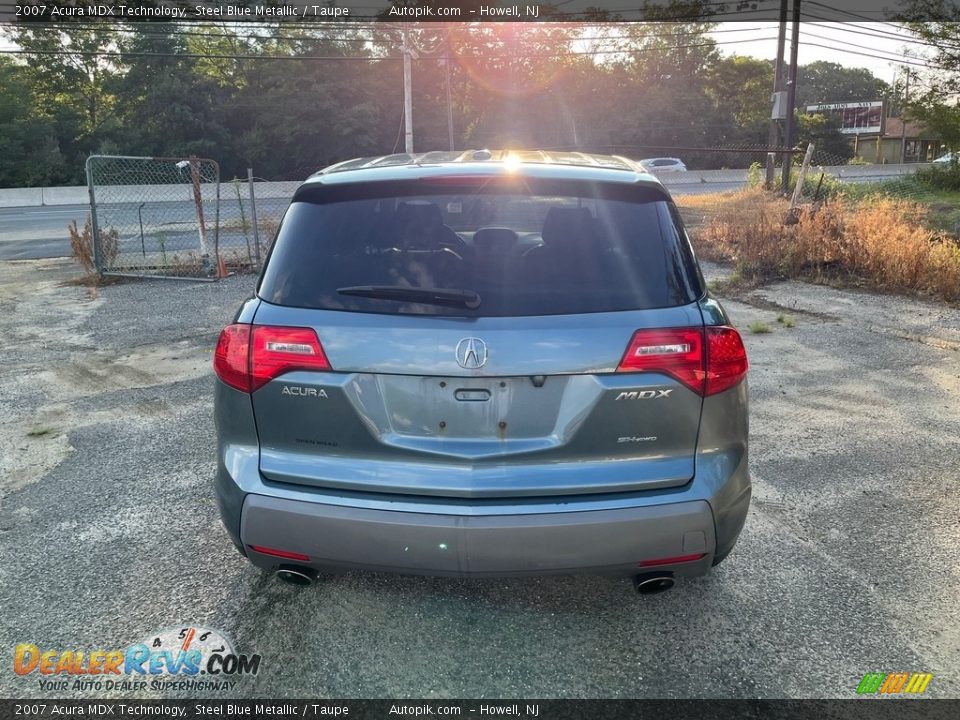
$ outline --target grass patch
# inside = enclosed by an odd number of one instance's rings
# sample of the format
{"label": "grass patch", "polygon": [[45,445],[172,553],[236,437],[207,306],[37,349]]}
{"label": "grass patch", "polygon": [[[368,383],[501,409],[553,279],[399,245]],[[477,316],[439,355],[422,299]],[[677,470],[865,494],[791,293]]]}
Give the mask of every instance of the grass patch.
{"label": "grass patch", "polygon": [[693,196],[682,199],[695,212],[703,212],[705,220],[691,232],[698,254],[705,259],[735,264],[743,277],[758,276],[768,279],[795,278],[832,284],[866,286],[877,289],[918,294],[953,301],[960,301],[960,246],[954,236],[939,229],[931,217],[931,207],[922,203],[883,196],[852,198],[842,194],[828,199],[818,206],[807,205],[799,209],[797,224],[785,225],[789,201],[757,187],[721,196]]}
{"label": "grass patch", "polygon": [[796,326],[796,321],[794,317],[790,315],[786,315],[781,313],[777,317],[777,322],[784,326],[786,328],[792,328]]}
{"label": "grass patch", "polygon": [[762,334],[771,333],[772,331],[769,325],[768,325],[762,321],[754,321],[749,325],[749,329],[751,333],[758,334]]}

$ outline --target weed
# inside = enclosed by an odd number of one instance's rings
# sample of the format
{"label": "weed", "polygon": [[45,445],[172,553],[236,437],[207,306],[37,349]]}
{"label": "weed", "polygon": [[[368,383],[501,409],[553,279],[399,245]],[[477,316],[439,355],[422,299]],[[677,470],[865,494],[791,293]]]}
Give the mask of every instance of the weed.
{"label": "weed", "polygon": [[795,319],[792,315],[787,315],[780,313],[777,317],[777,322],[784,326],[786,328],[791,328],[795,327],[796,323]]}
{"label": "weed", "polygon": [[821,282],[829,281],[871,285],[877,288],[935,296],[951,301],[960,300],[960,245],[949,235],[931,227],[929,207],[919,203],[884,197],[852,199],[843,194],[830,198],[818,207],[804,206],[799,209],[796,224],[785,225],[788,204],[785,199],[758,189],[748,189],[721,197],[699,196],[683,199],[686,205],[710,207],[705,220],[692,234],[698,253],[706,259],[735,263],[743,275],[770,277],[795,277]]}
{"label": "weed", "polygon": [[[94,253],[92,223],[91,217],[88,213],[82,231],[79,230],[75,220],[71,220],[68,226],[69,237],[72,254],[88,274],[94,274],[96,270],[94,259]],[[102,267],[109,268],[114,264],[119,251],[119,232],[113,228],[101,230],[100,235],[100,256]]]}
{"label": "weed", "polygon": [[765,323],[761,321],[755,321],[750,324],[749,329],[751,333],[758,334],[764,334],[772,332],[771,328]]}

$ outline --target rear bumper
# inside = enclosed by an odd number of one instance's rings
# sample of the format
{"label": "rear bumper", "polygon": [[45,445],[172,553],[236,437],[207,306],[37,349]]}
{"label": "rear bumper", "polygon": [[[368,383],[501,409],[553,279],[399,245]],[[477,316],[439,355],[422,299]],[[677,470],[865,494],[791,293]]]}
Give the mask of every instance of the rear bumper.
{"label": "rear bumper", "polygon": [[714,519],[709,504],[701,501],[594,511],[512,515],[449,515],[391,511],[331,505],[248,494],[244,503],[240,527],[241,540],[252,563],[268,570],[290,562],[250,549],[252,545],[304,554],[311,560],[301,563],[321,570],[346,567],[434,575],[494,575],[593,572],[632,574],[640,573],[639,561],[703,554],[699,559],[655,568],[672,570],[679,575],[701,575],[709,569],[716,548]]}
{"label": "rear bumper", "polygon": [[215,481],[217,501],[225,529],[236,547],[256,565],[268,569],[290,562],[251,550],[250,544],[307,555],[307,564],[321,570],[347,567],[444,575],[490,575],[593,572],[636,575],[641,561],[704,553],[700,560],[657,568],[688,576],[706,573],[714,559],[726,556],[735,544],[746,519],[751,494],[746,437],[746,384],[705,399],[694,477],[683,486],[632,492],[505,498],[464,498],[376,493],[280,483],[265,478],[260,471],[260,450],[248,396],[218,383],[218,461]]}

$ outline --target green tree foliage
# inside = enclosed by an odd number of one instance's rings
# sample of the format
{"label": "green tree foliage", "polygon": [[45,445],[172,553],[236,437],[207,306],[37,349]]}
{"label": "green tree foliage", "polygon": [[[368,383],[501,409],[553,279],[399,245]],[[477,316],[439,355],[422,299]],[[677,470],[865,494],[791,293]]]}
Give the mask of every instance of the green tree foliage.
{"label": "green tree foliage", "polygon": [[797,65],[797,107],[802,108],[808,105],[826,103],[872,101],[882,99],[888,95],[890,89],[888,84],[877,78],[866,68],[847,68],[837,63],[825,61],[818,61],[805,65]]}
{"label": "green tree foliage", "polygon": [[55,184],[67,180],[65,162],[57,141],[56,125],[49,117],[45,117],[36,105],[27,80],[19,68],[6,58],[0,57],[0,159],[0,187],[11,187]]}
{"label": "green tree foliage", "polygon": [[915,73],[907,116],[921,122],[940,137],[950,148],[960,148],[960,108],[956,102],[960,88],[960,10],[956,5],[938,0],[913,0],[905,14],[908,26],[921,41],[927,43],[931,64],[935,69]]}
{"label": "green tree foliage", "polygon": [[[162,156],[200,155],[219,160],[223,178],[245,175],[247,166],[269,179],[298,179],[332,162],[363,155],[385,154],[404,150],[401,25],[344,25],[334,36],[327,27],[304,24],[92,24],[58,25],[26,24],[6,32],[26,54],[0,64],[0,147],[5,158],[0,185],[82,183],[84,159],[91,153]],[[717,152],[706,148],[761,148],[767,145],[773,63],[755,58],[722,55],[709,34],[711,23],[694,21],[594,25],[562,23],[412,24],[415,150],[447,149],[447,90],[448,76],[456,147],[535,147],[624,153],[633,156],[678,155],[691,167],[745,167],[763,156]],[[864,70],[850,70],[830,62],[800,67],[799,102],[872,100],[886,87]],[[841,156],[848,155],[847,142],[828,121],[800,117],[800,139]],[[703,3],[679,3],[696,9]]]}

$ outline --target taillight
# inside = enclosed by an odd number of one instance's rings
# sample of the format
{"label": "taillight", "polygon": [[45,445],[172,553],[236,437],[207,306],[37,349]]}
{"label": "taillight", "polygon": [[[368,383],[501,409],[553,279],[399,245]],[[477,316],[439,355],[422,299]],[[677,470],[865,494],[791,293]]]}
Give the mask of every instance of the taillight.
{"label": "taillight", "polygon": [[618,368],[618,372],[660,372],[671,376],[699,394],[703,393],[703,330],[691,328],[671,329],[639,330],[634,335]]}
{"label": "taillight", "polygon": [[726,326],[706,327],[707,347],[707,362],[705,395],[709,396],[733,387],[745,378],[749,367],[746,351],[740,335],[734,328]]}
{"label": "taillight", "polygon": [[273,326],[253,326],[242,324],[234,324],[225,328],[221,333],[214,356],[214,368],[217,375],[225,384],[245,392],[253,392],[281,374],[295,370],[327,371],[331,369],[315,331],[309,328],[297,328]]}
{"label": "taillight", "polygon": [[704,329],[684,328],[639,330],[635,333],[618,368],[618,372],[658,372],[671,376],[698,394],[707,396],[715,394],[734,386],[746,376],[748,366],[746,352],[739,334],[733,327],[719,326]]}
{"label": "taillight", "polygon": [[223,329],[219,337],[214,357],[214,369],[217,376],[226,384],[238,390],[245,392],[250,392],[249,359],[249,346],[251,326],[243,324],[234,324]]}
{"label": "taillight", "polygon": [[251,357],[251,393],[274,378],[284,373],[295,370],[329,371],[331,368],[314,330],[309,328],[297,328],[266,326],[253,326]]}

